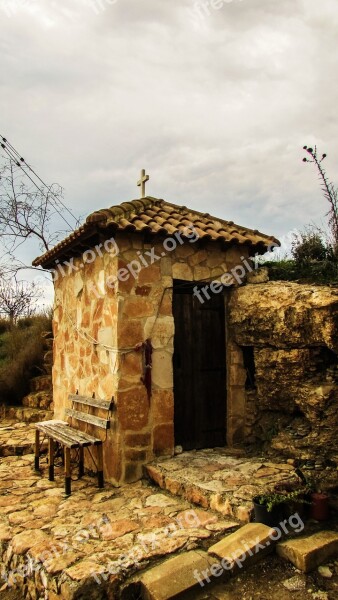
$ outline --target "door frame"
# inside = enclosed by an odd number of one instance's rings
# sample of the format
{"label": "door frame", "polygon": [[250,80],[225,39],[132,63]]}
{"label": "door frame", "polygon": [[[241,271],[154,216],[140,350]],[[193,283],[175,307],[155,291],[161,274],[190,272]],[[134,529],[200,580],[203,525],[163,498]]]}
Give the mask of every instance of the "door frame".
{"label": "door frame", "polygon": [[[223,322],[223,333],[224,365],[223,369],[224,375],[223,387],[224,401],[224,407],[220,403],[221,410],[220,412],[224,411],[222,418],[224,417],[224,425],[222,443],[218,444],[210,444],[203,445],[200,447],[223,447],[227,445],[228,433],[228,405],[227,401],[228,391],[228,378],[227,355],[227,313],[226,309],[227,305],[227,297],[225,293],[226,289],[224,285],[218,296],[223,298],[223,303],[221,303],[224,308],[224,311],[222,316]],[[174,298],[176,295],[185,294],[185,290],[193,296],[193,291],[196,286],[200,288],[206,285],[204,281],[190,281],[174,279],[173,282],[173,316],[175,323],[175,331],[177,325],[174,308]],[[174,406],[174,426],[175,446],[181,444],[181,440],[177,439],[176,411],[175,408],[180,400],[177,396],[179,392],[175,391],[175,368],[177,368],[175,364],[175,339],[174,342],[173,369],[173,384]],[[196,448],[199,448],[198,443],[196,439]],[[193,447],[188,447],[187,450],[193,449]],[[194,407],[193,402],[191,406],[192,410]],[[196,432],[198,436],[198,427]],[[215,428],[215,436],[217,436],[216,432]]]}

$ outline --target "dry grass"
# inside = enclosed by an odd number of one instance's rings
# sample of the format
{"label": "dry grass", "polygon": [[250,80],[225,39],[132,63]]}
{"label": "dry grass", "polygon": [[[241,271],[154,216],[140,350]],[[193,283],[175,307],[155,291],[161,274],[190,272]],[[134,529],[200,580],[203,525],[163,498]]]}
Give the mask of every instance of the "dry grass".
{"label": "dry grass", "polygon": [[51,330],[51,321],[49,317],[45,315],[39,315],[19,320],[17,324],[11,327],[0,321],[0,404],[20,404],[23,398],[29,391],[29,380],[33,377],[43,373],[43,356],[46,351],[42,337],[42,332]]}

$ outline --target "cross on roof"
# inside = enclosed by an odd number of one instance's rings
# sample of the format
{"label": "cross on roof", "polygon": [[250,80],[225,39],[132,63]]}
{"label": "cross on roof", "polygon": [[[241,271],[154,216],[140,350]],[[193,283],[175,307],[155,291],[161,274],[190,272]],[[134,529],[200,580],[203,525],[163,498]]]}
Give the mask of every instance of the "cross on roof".
{"label": "cross on roof", "polygon": [[150,176],[146,175],[146,171],[143,169],[141,172],[141,178],[138,182],[137,184],[140,188],[141,186],[141,198],[144,198],[145,196],[145,185],[148,180],[149,182],[149,177]]}

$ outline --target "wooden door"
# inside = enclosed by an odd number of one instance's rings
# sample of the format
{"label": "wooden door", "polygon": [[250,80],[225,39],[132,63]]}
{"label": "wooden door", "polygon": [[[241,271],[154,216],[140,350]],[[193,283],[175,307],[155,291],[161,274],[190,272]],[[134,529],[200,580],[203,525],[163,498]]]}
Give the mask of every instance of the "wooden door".
{"label": "wooden door", "polygon": [[173,311],[175,323],[174,356],[175,440],[175,445],[182,445],[184,450],[222,446],[226,444],[226,361],[225,338],[225,309],[224,294],[210,294],[211,298],[202,304],[193,293],[194,283],[174,280]]}

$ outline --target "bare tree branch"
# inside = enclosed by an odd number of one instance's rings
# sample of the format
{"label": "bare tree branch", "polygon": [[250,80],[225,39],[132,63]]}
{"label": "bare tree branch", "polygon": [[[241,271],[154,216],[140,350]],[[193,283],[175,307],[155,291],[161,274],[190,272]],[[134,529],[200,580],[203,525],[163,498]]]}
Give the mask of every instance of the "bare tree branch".
{"label": "bare tree branch", "polygon": [[52,219],[60,210],[57,202],[63,198],[62,188],[55,184],[48,188],[42,189],[33,185],[29,185],[23,180],[24,174],[14,161],[3,156],[3,164],[0,168],[0,233],[3,245],[8,253],[13,254],[24,241],[33,238],[38,240],[41,251],[48,251],[67,231],[55,232],[52,226]]}
{"label": "bare tree branch", "polygon": [[23,281],[9,280],[2,278],[0,281],[0,314],[5,315],[13,325],[20,316],[31,316],[35,312],[37,302],[41,295],[41,289],[36,284]]}

